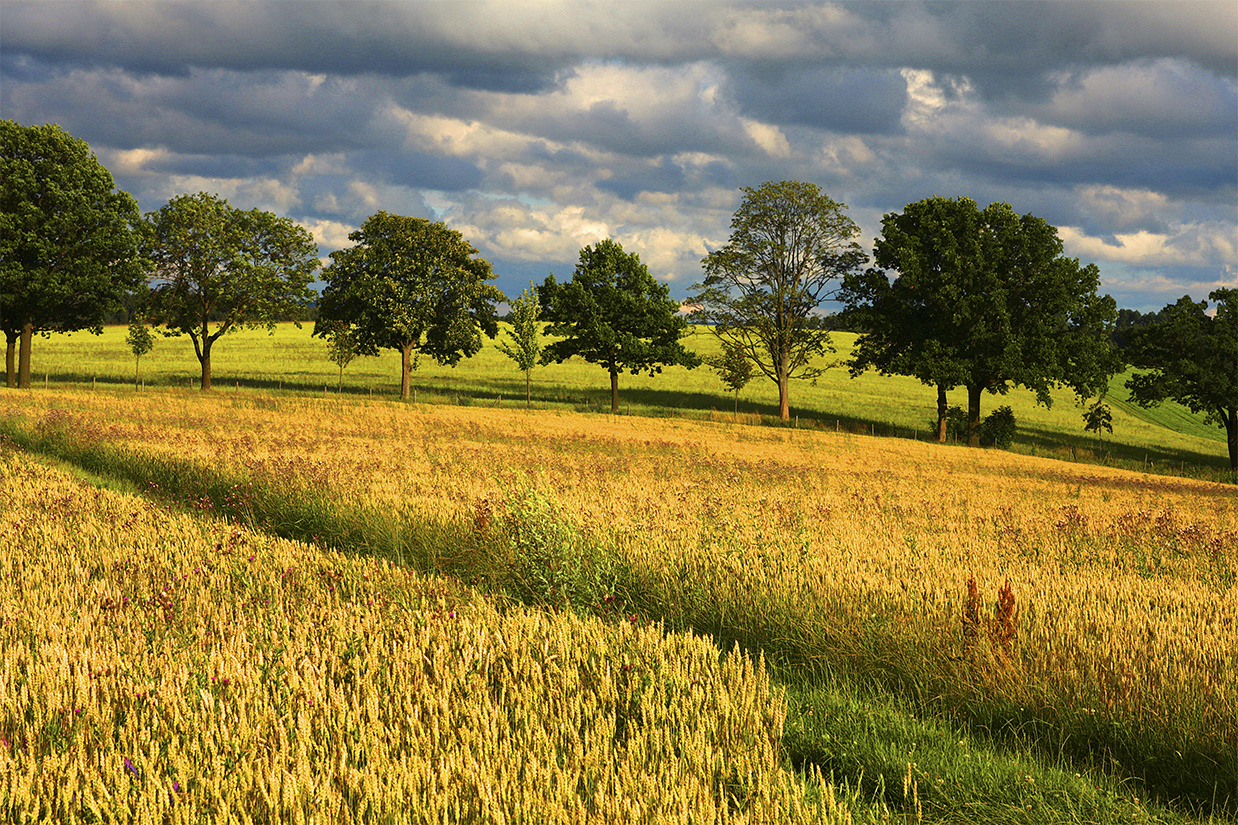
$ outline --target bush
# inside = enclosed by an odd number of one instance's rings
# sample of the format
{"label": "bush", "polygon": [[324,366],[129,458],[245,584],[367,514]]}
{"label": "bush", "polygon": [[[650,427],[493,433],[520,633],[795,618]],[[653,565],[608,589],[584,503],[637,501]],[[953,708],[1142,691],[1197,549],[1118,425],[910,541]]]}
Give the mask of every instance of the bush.
{"label": "bush", "polygon": [[[956,405],[948,408],[947,413],[947,440],[965,443],[968,439],[968,429],[967,412],[961,407]],[[929,432],[937,433],[938,422],[935,418],[929,421]]]}
{"label": "bush", "polygon": [[1016,429],[1016,420],[1010,407],[1003,405],[984,418],[980,424],[979,429],[980,442],[982,446],[994,446],[1007,450],[1011,445]]}
{"label": "bush", "polygon": [[518,597],[529,603],[559,608],[573,608],[585,614],[613,593],[615,582],[614,562],[602,548],[582,537],[551,497],[530,488],[510,498],[507,503],[506,526],[509,548],[509,572]]}
{"label": "bush", "polygon": [[[978,427],[981,446],[994,446],[1005,449],[1010,448],[1016,429],[1016,421],[1011,408],[1003,405],[983,419]],[[958,405],[947,408],[947,440],[966,444],[969,438],[967,411]],[[930,423],[930,431],[936,431],[937,421],[933,419]]]}

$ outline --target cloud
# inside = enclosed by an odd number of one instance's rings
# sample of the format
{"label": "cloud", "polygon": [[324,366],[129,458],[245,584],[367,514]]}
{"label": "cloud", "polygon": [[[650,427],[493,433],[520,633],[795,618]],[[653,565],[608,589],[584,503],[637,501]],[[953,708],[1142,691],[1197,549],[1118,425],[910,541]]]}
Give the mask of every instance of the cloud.
{"label": "cloud", "polygon": [[1072,254],[1098,262],[1105,278],[1130,279],[1129,301],[1160,284],[1207,284],[1238,267],[1238,11],[1232,2],[943,2],[939,3],[536,0],[383,0],[379,2],[7,2],[0,37],[0,109],[21,123],[55,122],[89,142],[117,179],[148,210],[185,191],[217,191],[244,208],[258,206],[291,214],[331,249],[376,210],[446,219],[474,242],[508,280],[572,271],[580,246],[614,236],[680,291],[699,277],[699,257],[725,240],[742,187],[780,179],[811,180],[851,207],[867,238],[879,231],[881,215],[929,195],[1004,201],[1062,227]]}
{"label": "cloud", "polygon": [[1056,74],[1058,86],[1048,103],[1033,109],[1038,118],[1091,134],[1122,132],[1152,138],[1231,136],[1238,121],[1238,86],[1217,76],[1203,75],[1181,60],[1161,59],[1096,68],[1080,75]]}

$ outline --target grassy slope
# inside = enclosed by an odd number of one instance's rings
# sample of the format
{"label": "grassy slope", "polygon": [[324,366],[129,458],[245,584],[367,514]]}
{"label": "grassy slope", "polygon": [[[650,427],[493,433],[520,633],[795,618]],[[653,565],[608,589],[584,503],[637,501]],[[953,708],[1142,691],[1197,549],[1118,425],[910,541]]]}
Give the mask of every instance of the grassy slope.
{"label": "grassy slope", "polygon": [[[1114,433],[1101,445],[1082,429],[1082,412],[1071,393],[1059,390],[1052,408],[1037,406],[1033,393],[1018,389],[1003,397],[985,395],[983,413],[1009,403],[1020,425],[1015,450],[1071,458],[1103,452],[1114,458],[1175,469],[1193,466],[1220,469],[1228,462],[1223,430],[1173,402],[1147,411],[1125,400],[1124,375],[1113,379]],[[803,426],[839,427],[879,434],[928,439],[936,402],[933,391],[914,379],[869,373],[852,380],[840,365],[814,382],[792,382],[792,412]],[[219,389],[262,389],[317,394],[335,390],[340,374],[326,357],[325,342],[310,337],[310,328],[283,324],[271,335],[262,330],[240,331],[219,340],[212,355],[214,384]],[[488,340],[480,354],[450,369],[423,358],[413,381],[419,400],[510,405],[524,401],[524,375]],[[84,333],[36,340],[34,379],[46,378],[51,384],[130,383],[134,376],[134,361],[124,342],[125,327],[111,327],[100,338]],[[710,369],[673,367],[654,377],[625,375],[620,378],[621,409],[637,415],[698,417],[735,410],[735,401]],[[607,410],[610,403],[607,375],[595,365],[576,360],[533,370],[533,405],[540,408]],[[159,338],[153,352],[142,359],[141,373],[151,385],[196,387],[200,371],[189,340]],[[396,352],[357,360],[344,371],[343,392],[387,396],[398,394],[399,362]],[[739,412],[751,418],[776,418],[778,401],[775,384],[759,376],[740,393]],[[718,351],[713,337],[698,329],[686,343],[703,355]],[[838,360],[847,354],[855,336],[837,332]],[[950,402],[964,404],[964,393],[956,390]]]}

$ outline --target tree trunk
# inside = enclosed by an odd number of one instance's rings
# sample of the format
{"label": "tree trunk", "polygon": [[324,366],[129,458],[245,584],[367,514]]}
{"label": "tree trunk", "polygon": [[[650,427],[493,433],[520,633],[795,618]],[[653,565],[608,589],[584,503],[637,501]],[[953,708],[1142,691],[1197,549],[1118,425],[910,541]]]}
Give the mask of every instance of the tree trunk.
{"label": "tree trunk", "polygon": [[1222,417],[1226,428],[1231,471],[1238,472],[1238,407],[1230,407]]}
{"label": "tree trunk", "polygon": [[211,363],[210,356],[211,342],[208,338],[203,344],[202,351],[200,355],[201,370],[201,391],[207,391],[211,390]]}
{"label": "tree trunk", "polygon": [[778,381],[780,412],[780,419],[783,421],[790,421],[789,402],[789,383],[785,356],[778,367]]}
{"label": "tree trunk", "polygon": [[531,370],[525,370],[526,376],[526,410],[531,408]]}
{"label": "tree trunk", "polygon": [[140,379],[140,356],[135,356],[135,391],[137,391],[139,387]]}
{"label": "tree trunk", "polygon": [[937,387],[937,406],[938,412],[937,435],[937,441],[944,444],[947,440],[948,428],[948,404],[945,386],[940,384]]}
{"label": "tree trunk", "polygon": [[33,322],[28,320],[20,330],[20,350],[18,360],[18,388],[29,389],[31,385],[31,350],[33,335]]}
{"label": "tree trunk", "polygon": [[415,345],[414,343],[408,343],[403,346],[401,350],[402,356],[402,371],[400,400],[406,400],[410,397],[412,367],[411,362],[411,353]]}
{"label": "tree trunk", "polygon": [[212,337],[207,333],[206,325],[204,322],[200,338],[194,331],[188,332],[195,348],[195,353],[201,365],[201,376],[200,387],[202,391],[209,391],[211,387],[211,375],[210,352],[213,341]]}
{"label": "tree trunk", "polygon": [[15,388],[17,376],[16,365],[17,344],[20,333],[16,330],[5,330],[6,340],[6,383],[8,388]]}
{"label": "tree trunk", "polygon": [[968,445],[972,447],[980,447],[979,429],[981,404],[981,397],[984,387],[979,384],[974,385],[968,385]]}
{"label": "tree trunk", "polygon": [[618,372],[616,368],[612,367],[610,374],[611,382],[611,399],[612,403],[611,410],[612,414],[617,414],[619,410],[618,379]]}

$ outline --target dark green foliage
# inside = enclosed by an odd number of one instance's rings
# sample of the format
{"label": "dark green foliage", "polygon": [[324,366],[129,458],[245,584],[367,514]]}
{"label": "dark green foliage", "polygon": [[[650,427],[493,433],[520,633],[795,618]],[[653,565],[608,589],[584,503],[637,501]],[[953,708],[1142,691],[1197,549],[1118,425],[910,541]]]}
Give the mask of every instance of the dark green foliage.
{"label": "dark green foliage", "polygon": [[140,218],[135,200],[127,193],[115,189],[112,177],[83,142],[53,124],[25,127],[8,120],[0,121],[0,327],[4,330],[9,347],[6,365],[10,387],[14,382],[13,346],[20,340],[21,348],[16,383],[29,388],[32,335],[37,332],[87,330],[100,333],[104,317],[119,306],[122,298],[141,284],[146,267],[138,252]]}
{"label": "dark green foliage", "polygon": [[495,277],[490,265],[462,235],[441,222],[380,212],[367,219],[361,228],[348,236],[357,245],[331,253],[332,263],[322,275],[328,283],[322,294],[314,336],[327,336],[336,321],[351,325],[359,355],[377,355],[380,349],[396,349],[402,356],[401,399],[409,398],[414,351],[432,356],[438,363],[452,366],[481,350],[481,332],[494,339],[498,330],[495,304],[505,298],[497,288],[487,282]]}
{"label": "dark green foliage", "polygon": [[1207,315],[1207,302],[1194,303],[1188,295],[1164,308],[1153,323],[1129,330],[1126,353],[1132,364],[1149,371],[1134,375],[1127,383],[1133,401],[1146,407],[1171,398],[1226,429],[1231,470],[1238,471],[1238,290],[1229,288],[1214,291],[1208,296],[1215,303],[1215,315]]}
{"label": "dark green foliage", "polygon": [[201,389],[211,388],[211,350],[217,339],[236,328],[264,327],[272,331],[279,318],[299,317],[314,296],[309,287],[318,268],[317,247],[309,232],[288,219],[260,210],[240,211],[224,199],[206,192],[175,197],[161,209],[146,216],[149,225],[147,253],[154,265],[156,282],[150,294],[150,318],[170,336],[189,335],[201,366]]}
{"label": "dark green foliage", "polygon": [[994,203],[981,211],[973,200],[934,197],[908,205],[902,213],[887,214],[873,251],[877,267],[847,277],[841,295],[850,318],[863,331],[850,365],[853,375],[873,367],[884,374],[905,374],[943,390],[962,385],[968,389],[969,444],[979,446],[980,404],[982,392],[1004,393],[1014,384],[1034,390],[1042,404],[1050,404],[1052,387],[1070,385],[1081,397],[1100,394],[1122,362],[1109,339],[1117,309],[1112,297],[1098,295],[1099,271],[1062,256],[1062,244],[1054,227],[1032,215],[1019,216],[1005,203]]}
{"label": "dark green foliage", "polygon": [[866,256],[853,240],[860,228],[844,214],[845,206],[826,196],[815,184],[787,181],[766,183],[757,189],[744,187],[745,198],[731,221],[732,233],[726,245],[703,259],[705,277],[689,300],[696,320],[707,325],[725,343],[742,349],[749,360],[779,387],[781,419],[790,419],[788,381],[793,378],[813,378],[823,371],[816,359],[833,350],[827,326],[814,313],[845,275],[863,265]]}
{"label": "dark green foliage", "polygon": [[552,273],[538,290],[543,319],[550,322],[545,334],[562,339],[546,345],[541,358],[541,363],[561,362],[576,356],[605,367],[611,379],[611,412],[618,412],[618,374],[626,369],[633,374],[659,374],[664,365],[680,365],[692,368],[700,364],[700,358],[683,347],[679,340],[688,327],[677,302],[671,300],[668,287],[656,281],[636,253],[625,253],[620,243],[605,238],[593,246],[583,247],[571,282],[559,284]]}
{"label": "dark green foliage", "polygon": [[[946,433],[948,441],[961,442],[966,442],[968,438],[968,429],[967,412],[961,406],[955,405],[948,408],[946,414]],[[929,421],[929,427],[935,431],[939,425],[939,421]]]}
{"label": "dark green foliage", "polygon": [[1007,450],[1011,446],[1016,430],[1016,420],[1012,410],[1008,405],[1002,405],[984,418],[979,427],[980,442],[982,446],[992,446]]}
{"label": "dark green foliage", "polygon": [[1099,441],[1102,430],[1113,433],[1112,418],[1112,412],[1109,406],[1098,399],[1083,415],[1085,432],[1096,432]]}

